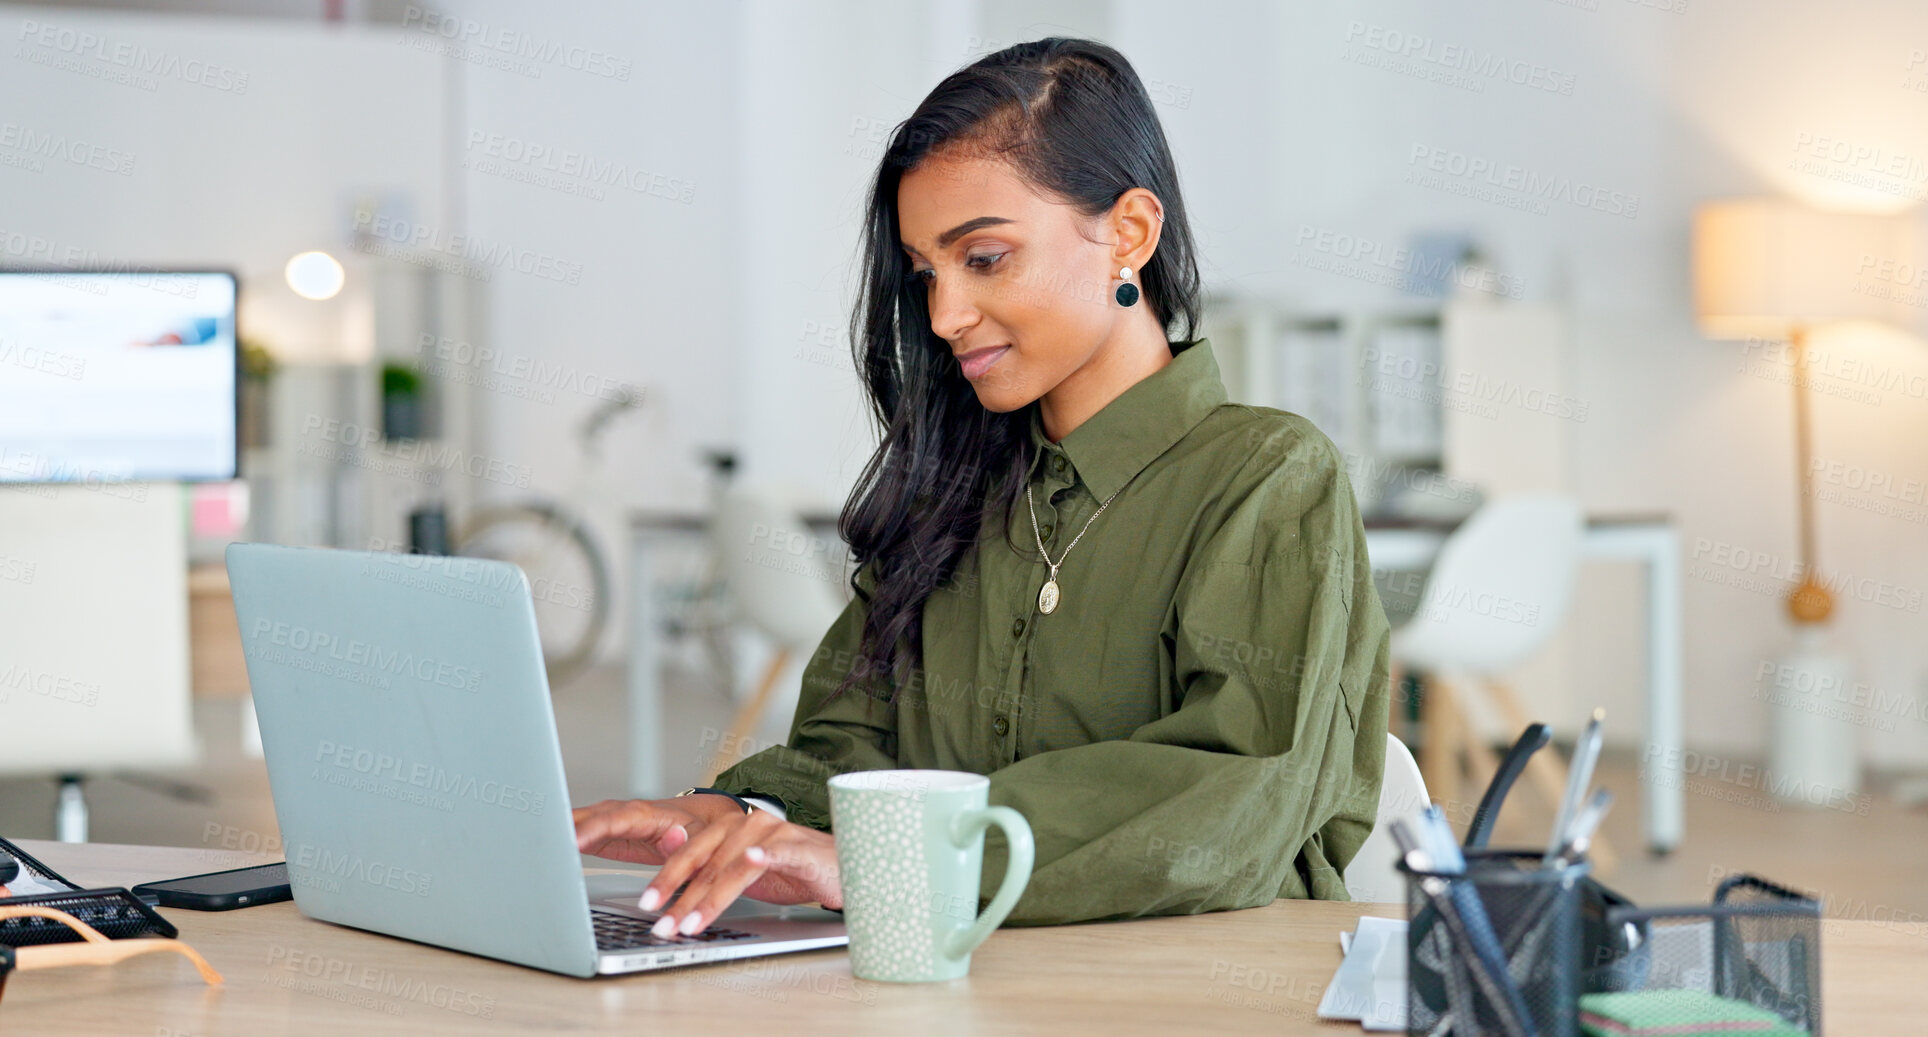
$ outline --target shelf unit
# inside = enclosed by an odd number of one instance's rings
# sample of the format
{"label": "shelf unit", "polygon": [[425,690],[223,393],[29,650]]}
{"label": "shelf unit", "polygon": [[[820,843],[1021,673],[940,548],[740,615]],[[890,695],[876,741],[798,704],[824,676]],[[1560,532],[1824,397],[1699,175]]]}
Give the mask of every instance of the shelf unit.
{"label": "shelf unit", "polygon": [[[371,287],[375,355],[363,364],[289,365],[276,373],[267,393],[267,443],[245,449],[242,468],[252,496],[249,538],[279,543],[394,550],[408,542],[407,515],[415,506],[437,499],[456,517],[472,511],[480,482],[465,469],[479,442],[479,403],[474,372],[442,369],[423,345],[445,338],[481,347],[483,286],[463,276],[398,261],[369,260],[361,270]],[[422,368],[424,438],[393,442],[382,437],[380,367],[390,359]]]}
{"label": "shelf unit", "polygon": [[1412,469],[1438,473],[1444,467],[1443,396],[1438,386],[1442,362],[1443,303],[1425,302],[1387,306],[1318,308],[1294,302],[1243,296],[1220,295],[1208,298],[1204,334],[1212,338],[1230,396],[1237,401],[1294,412],[1312,420],[1344,454],[1363,508],[1370,509],[1384,499],[1387,486]]}

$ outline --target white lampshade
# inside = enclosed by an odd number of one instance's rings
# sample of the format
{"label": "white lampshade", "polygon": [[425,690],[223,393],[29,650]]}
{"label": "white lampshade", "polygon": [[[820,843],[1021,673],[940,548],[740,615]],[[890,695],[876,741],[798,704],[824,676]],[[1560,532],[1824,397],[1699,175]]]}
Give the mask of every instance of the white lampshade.
{"label": "white lampshade", "polygon": [[1908,283],[1920,274],[1908,223],[1893,216],[1826,212],[1781,199],[1745,199],[1704,204],[1696,210],[1693,228],[1693,287],[1695,312],[1702,332],[1712,338],[1780,338],[1793,326],[1862,319],[1908,324],[1907,308],[1891,296],[1905,296],[1914,290]]}

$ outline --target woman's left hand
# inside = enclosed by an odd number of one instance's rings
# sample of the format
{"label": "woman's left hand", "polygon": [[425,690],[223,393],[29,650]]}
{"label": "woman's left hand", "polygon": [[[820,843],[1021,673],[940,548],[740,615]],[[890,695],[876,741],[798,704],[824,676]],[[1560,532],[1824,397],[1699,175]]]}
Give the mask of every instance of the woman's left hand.
{"label": "woman's left hand", "polygon": [[780,819],[761,808],[751,813],[735,813],[711,820],[671,853],[643,895],[639,906],[652,911],[687,880],[688,886],[674,903],[665,905],[653,931],[659,936],[699,933],[741,894],[776,904],[820,903],[827,908],[843,907],[834,836]]}

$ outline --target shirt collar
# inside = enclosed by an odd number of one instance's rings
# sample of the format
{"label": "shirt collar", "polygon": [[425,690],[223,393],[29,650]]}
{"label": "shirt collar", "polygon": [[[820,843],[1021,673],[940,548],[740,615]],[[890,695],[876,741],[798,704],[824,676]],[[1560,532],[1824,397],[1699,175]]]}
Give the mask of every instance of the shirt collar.
{"label": "shirt collar", "polygon": [[1031,407],[1030,432],[1040,462],[1049,451],[1061,449],[1098,500],[1104,501],[1195,427],[1213,408],[1229,400],[1208,337],[1171,343],[1173,361],[1132,385],[1054,445],[1045,435],[1039,407]]}

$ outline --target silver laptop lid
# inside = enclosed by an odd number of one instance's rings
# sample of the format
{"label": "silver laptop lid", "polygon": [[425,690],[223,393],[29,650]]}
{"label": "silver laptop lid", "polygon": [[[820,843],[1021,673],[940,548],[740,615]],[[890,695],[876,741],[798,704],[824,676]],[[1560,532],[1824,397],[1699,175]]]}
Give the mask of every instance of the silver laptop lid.
{"label": "silver laptop lid", "polygon": [[295,902],[311,917],[572,975],[594,975],[597,954],[528,582],[519,567],[489,560],[234,543],[225,556]]}

